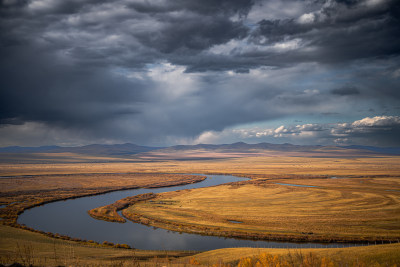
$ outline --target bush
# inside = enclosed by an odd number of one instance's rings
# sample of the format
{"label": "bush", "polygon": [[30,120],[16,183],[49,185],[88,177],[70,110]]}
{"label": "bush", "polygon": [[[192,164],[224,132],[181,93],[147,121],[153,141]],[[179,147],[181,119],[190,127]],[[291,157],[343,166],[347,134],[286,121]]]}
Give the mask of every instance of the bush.
{"label": "bush", "polygon": [[102,245],[107,246],[114,246],[114,243],[106,241],[105,240],[102,244]]}
{"label": "bush", "polygon": [[113,246],[116,248],[132,249],[131,248],[129,245],[125,244],[117,244]]}

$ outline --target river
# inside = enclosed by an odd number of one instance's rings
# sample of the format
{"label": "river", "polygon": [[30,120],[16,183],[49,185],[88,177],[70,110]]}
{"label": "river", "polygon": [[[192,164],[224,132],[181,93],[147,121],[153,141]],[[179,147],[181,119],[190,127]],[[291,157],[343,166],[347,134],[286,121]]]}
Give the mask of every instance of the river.
{"label": "river", "polygon": [[94,208],[110,204],[120,199],[130,196],[151,192],[156,193],[212,186],[230,182],[242,181],[248,179],[233,176],[217,175],[206,175],[207,179],[198,183],[181,186],[151,189],[138,189],[119,191],[99,195],[59,201],[32,208],[23,212],[18,219],[18,223],[23,224],[38,230],[66,235],[73,237],[100,242],[106,241],[123,244],[127,244],[135,248],[153,250],[208,250],[231,247],[269,247],[284,248],[333,247],[354,246],[354,244],[334,244],[275,242],[244,240],[229,238],[223,238],[212,236],[203,236],[195,234],[180,233],[158,228],[151,227],[135,223],[129,221],[123,224],[103,221],[94,219],[88,215],[87,211]]}

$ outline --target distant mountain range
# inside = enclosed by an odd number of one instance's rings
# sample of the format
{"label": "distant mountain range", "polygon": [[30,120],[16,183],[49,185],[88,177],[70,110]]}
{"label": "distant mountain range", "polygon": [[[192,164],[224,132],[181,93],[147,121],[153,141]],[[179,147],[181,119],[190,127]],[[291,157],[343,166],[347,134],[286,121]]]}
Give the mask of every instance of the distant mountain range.
{"label": "distant mountain range", "polygon": [[321,148],[324,146],[305,146],[289,144],[290,143],[280,144],[263,143],[253,144],[249,144],[242,142],[236,142],[238,143],[226,144],[215,145],[209,144],[185,145],[181,145],[173,146],[166,148],[162,149],[163,152],[172,151],[195,150],[213,150],[224,151],[247,152],[253,150],[262,150],[285,151],[307,151]]}
{"label": "distant mountain range", "polygon": [[0,148],[0,153],[68,153],[66,152],[72,153],[94,155],[131,155],[158,149],[161,149],[161,147],[153,147],[141,146],[129,143],[124,144],[106,145],[99,144],[85,145],[87,146],[71,147],[50,146],[32,147],[27,147],[13,146]]}
{"label": "distant mountain range", "polygon": [[261,143],[255,144],[249,144],[242,142],[237,142],[239,143],[215,145],[209,144],[185,145],[180,145],[168,147],[156,147],[142,146],[130,143],[111,145],[107,145],[97,144],[75,147],[48,146],[34,147],[27,147],[13,146],[0,148],[0,153],[66,153],[66,152],[79,154],[119,156],[130,155],[157,150],[158,151],[166,153],[172,153],[175,151],[204,150],[226,152],[247,152],[257,150],[265,150],[294,152],[323,151],[342,149],[351,149],[361,151],[387,154],[400,155],[400,147],[380,147],[353,145],[351,146],[325,146],[295,145],[286,143],[282,144]]}
{"label": "distant mountain range", "polygon": [[238,152],[246,152],[254,150],[270,150],[274,151],[297,152],[324,151],[343,149],[349,149],[361,151],[379,153],[400,155],[400,147],[383,147],[363,146],[359,145],[345,146],[333,146],[311,145],[295,145],[287,143],[281,144],[263,143],[253,144],[249,144],[242,142],[236,142],[238,143],[216,145],[208,144],[186,145],[181,145],[173,146],[159,150],[167,153],[168,152],[190,150],[212,150]]}

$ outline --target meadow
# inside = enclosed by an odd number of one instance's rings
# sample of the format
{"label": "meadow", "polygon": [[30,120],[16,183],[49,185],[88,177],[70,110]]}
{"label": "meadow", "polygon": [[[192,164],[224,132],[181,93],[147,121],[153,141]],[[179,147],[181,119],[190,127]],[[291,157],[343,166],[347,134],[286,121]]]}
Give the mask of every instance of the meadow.
{"label": "meadow", "polygon": [[124,216],[138,222],[144,221],[148,224],[177,231],[181,231],[220,236],[270,240],[341,242],[397,242],[400,238],[400,180],[396,177],[319,178],[295,177],[285,179],[273,178],[257,179],[212,187],[157,194],[156,198],[133,205],[123,211]]}
{"label": "meadow", "polygon": [[[71,240],[67,237],[35,233],[33,229],[27,229],[16,224],[17,216],[25,209],[57,200],[139,187],[154,187],[193,182],[194,176],[181,173],[228,174],[252,178],[250,181],[212,187],[160,194],[156,198],[134,204],[124,211],[135,215],[134,221],[144,219],[156,225],[181,231],[197,231],[201,233],[252,238],[302,240],[353,240],[369,242],[396,242],[400,235],[400,185],[400,157],[396,156],[349,153],[289,153],[268,151],[264,153],[218,156],[205,152],[207,159],[178,160],[173,158],[164,158],[148,160],[149,156],[134,159],[104,158],[76,155],[52,156],[57,160],[51,161],[51,155],[37,155],[28,162],[24,159],[0,163],[0,205],[4,205],[0,210],[1,223],[0,228],[0,263],[20,262],[34,258],[37,265],[46,258],[46,265],[65,264],[59,259],[62,251],[65,259],[76,259],[79,265],[142,266],[168,265],[174,266],[228,264],[236,267],[242,260],[254,265],[262,257],[267,258],[271,255],[279,255],[287,261],[288,249],[267,249],[261,250],[246,248],[226,249],[201,253],[146,251],[118,248],[113,244],[96,244],[87,240]],[[387,244],[367,247],[332,249],[304,249],[301,253],[312,253],[320,262],[324,257],[335,264],[358,261],[366,266],[370,263],[391,264],[400,262],[399,244]],[[281,184],[311,185],[316,187],[296,187]]]}

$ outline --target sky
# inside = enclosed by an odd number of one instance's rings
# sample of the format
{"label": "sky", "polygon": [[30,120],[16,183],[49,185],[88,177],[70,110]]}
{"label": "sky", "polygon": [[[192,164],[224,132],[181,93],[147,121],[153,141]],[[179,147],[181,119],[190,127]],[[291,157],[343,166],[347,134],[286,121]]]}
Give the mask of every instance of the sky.
{"label": "sky", "polygon": [[130,142],[142,145],[159,146],[205,143],[262,142],[325,145],[355,145],[400,146],[400,0],[128,0],[0,0],[0,146],[35,146],[50,145],[75,146],[95,143],[110,144]]}

